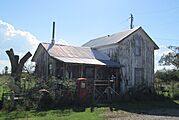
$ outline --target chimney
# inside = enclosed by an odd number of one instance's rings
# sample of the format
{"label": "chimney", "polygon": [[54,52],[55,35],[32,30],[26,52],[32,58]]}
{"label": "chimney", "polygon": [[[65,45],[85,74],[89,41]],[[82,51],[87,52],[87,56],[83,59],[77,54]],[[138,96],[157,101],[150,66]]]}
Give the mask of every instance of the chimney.
{"label": "chimney", "polygon": [[53,22],[53,26],[52,37],[51,44],[54,45],[55,43],[54,37],[55,35],[55,22]]}

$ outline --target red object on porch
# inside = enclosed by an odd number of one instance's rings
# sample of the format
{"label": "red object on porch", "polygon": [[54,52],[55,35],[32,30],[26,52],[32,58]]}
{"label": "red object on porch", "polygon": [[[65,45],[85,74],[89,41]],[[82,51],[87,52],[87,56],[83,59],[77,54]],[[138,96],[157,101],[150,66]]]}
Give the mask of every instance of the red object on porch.
{"label": "red object on porch", "polygon": [[87,85],[86,87],[87,83],[87,79],[85,78],[78,78],[77,81],[77,91],[78,89],[77,94],[79,101],[81,104],[86,103],[87,97],[87,93],[88,95],[87,90]]}

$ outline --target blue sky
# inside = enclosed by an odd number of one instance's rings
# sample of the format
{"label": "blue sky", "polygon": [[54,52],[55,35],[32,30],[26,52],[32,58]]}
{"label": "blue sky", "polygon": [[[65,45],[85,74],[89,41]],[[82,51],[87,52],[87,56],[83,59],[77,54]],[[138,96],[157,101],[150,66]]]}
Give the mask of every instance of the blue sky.
{"label": "blue sky", "polygon": [[142,0],[50,0],[6,0],[2,0],[0,6],[0,70],[1,72],[5,65],[9,65],[8,58],[4,51],[11,48],[14,48],[16,54],[24,55],[28,51],[34,52],[39,42],[48,42],[51,40],[52,26],[52,22],[55,21],[56,23],[56,33],[55,37],[56,41],[65,43],[66,42],[69,44],[79,46],[91,39],[109,34],[118,32],[129,29],[129,16],[131,12],[134,16],[134,26],[142,26],[143,28],[151,37],[158,45],[161,49],[155,53],[156,59],[155,58],[156,65],[156,69],[161,69],[162,67],[158,66],[157,62],[161,55],[169,51],[166,47],[170,45],[179,45],[179,33],[178,35],[179,27],[179,1],[175,0],[150,0],[146,1]]}

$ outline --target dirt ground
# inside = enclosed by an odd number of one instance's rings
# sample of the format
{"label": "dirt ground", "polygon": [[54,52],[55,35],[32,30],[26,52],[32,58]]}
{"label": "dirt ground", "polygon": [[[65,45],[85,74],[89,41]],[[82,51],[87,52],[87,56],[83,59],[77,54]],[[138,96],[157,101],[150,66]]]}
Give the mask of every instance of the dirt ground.
{"label": "dirt ground", "polygon": [[107,111],[101,115],[103,116],[108,120],[179,120],[179,109],[156,109],[154,110],[142,111],[141,113],[139,112],[136,113],[123,111],[122,110],[114,111]]}

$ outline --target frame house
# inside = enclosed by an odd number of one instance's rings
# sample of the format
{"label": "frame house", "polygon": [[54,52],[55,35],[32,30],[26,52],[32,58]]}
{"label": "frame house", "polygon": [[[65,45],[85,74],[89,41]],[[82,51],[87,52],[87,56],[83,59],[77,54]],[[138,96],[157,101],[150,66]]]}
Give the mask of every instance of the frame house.
{"label": "frame house", "polygon": [[[40,43],[32,59],[32,61],[36,63],[36,67],[35,69],[36,75],[40,78],[42,83],[46,81],[51,77],[55,77],[59,80],[76,80],[79,78],[86,78],[87,80],[87,86],[89,90],[88,92],[90,96],[100,96],[96,94],[104,94],[103,93],[105,89],[109,85],[109,81],[115,74],[115,82],[112,89],[117,94],[119,93],[120,83],[121,78],[120,77],[119,71],[121,66],[118,62],[111,61],[111,58],[105,54],[98,51],[92,48],[88,47],[81,47],[71,46],[67,45],[55,44],[54,35],[55,23],[53,23],[53,32],[52,39],[51,43]],[[92,92],[95,91],[99,93],[94,94],[96,93]],[[99,88],[98,90],[96,89]],[[102,87],[102,92],[101,90]]]}
{"label": "frame house", "polygon": [[[104,94],[105,90],[97,89],[97,87],[99,88],[102,86],[109,86],[109,80],[113,79],[114,84],[112,90],[117,94],[124,94],[129,88],[134,87],[140,85],[146,85],[153,88],[154,84],[154,50],[159,49],[159,48],[144,30],[140,27],[135,28],[122,32],[98,38],[91,40],[80,47],[66,45],[56,44],[55,43],[54,37],[55,23],[53,23],[53,30],[52,39],[51,43],[40,43],[32,59],[32,61],[36,63],[36,73],[42,80],[47,81],[50,76],[54,76],[62,80],[69,79],[75,80],[82,77],[87,78],[88,83],[91,85],[91,91],[93,91],[94,99],[98,94]],[[108,80],[108,84],[104,83]]]}

